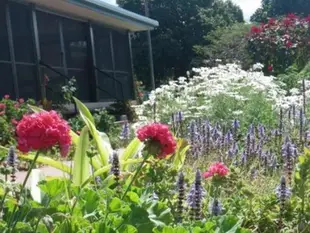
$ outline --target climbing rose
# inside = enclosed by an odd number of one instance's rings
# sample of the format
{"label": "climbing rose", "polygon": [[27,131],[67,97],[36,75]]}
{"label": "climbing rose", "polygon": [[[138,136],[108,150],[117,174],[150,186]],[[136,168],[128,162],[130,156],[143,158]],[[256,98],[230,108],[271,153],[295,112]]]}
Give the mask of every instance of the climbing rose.
{"label": "climbing rose", "polygon": [[268,71],[271,71],[269,72],[273,71],[273,67],[274,66],[270,65],[267,67]]}
{"label": "climbing rose", "polygon": [[21,98],[17,101],[21,104],[23,104],[25,102],[23,98]]}
{"label": "climbing rose", "polygon": [[9,99],[11,97],[7,94],[5,95],[4,96],[5,99]]}
{"label": "climbing rose", "polygon": [[0,103],[0,110],[2,110],[6,109],[6,105],[2,103]]}
{"label": "climbing rose", "polygon": [[172,134],[169,130],[168,126],[163,124],[158,123],[155,123],[144,126],[137,131],[137,136],[140,141],[151,143],[148,145],[155,145],[155,146],[159,145],[160,149],[160,151],[157,155],[158,158],[164,158],[168,155],[174,153],[176,148],[176,142]]}
{"label": "climbing rose", "polygon": [[222,177],[226,176],[228,174],[229,170],[224,164],[220,162],[217,162],[213,164],[209,167],[209,169],[202,175],[206,178],[208,178],[216,175]]}
{"label": "climbing rose", "polygon": [[54,110],[49,112],[44,112],[36,113],[29,115],[24,115],[22,119],[18,124],[16,128],[16,131],[18,143],[18,149],[24,153],[26,153],[32,150],[45,150],[49,149],[54,146],[58,145],[62,156],[66,156],[69,150],[71,144],[70,129],[66,121],[61,118]]}

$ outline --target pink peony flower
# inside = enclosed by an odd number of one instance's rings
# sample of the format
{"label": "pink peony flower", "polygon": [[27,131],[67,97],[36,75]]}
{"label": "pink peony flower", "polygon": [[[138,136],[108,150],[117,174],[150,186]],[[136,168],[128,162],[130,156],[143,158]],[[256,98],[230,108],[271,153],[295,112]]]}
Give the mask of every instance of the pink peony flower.
{"label": "pink peony flower", "polygon": [[5,99],[9,99],[11,97],[7,94],[5,95],[4,96]]}
{"label": "pink peony flower", "polygon": [[0,110],[5,110],[6,108],[6,104],[0,103]]}
{"label": "pink peony flower", "polygon": [[32,150],[45,150],[49,149],[54,146],[59,146],[60,150],[62,156],[66,156],[69,150],[71,143],[70,128],[67,122],[60,117],[54,110],[49,112],[44,112],[36,113],[29,115],[24,115],[22,119],[18,124],[16,128],[17,139],[18,143],[18,149],[24,153],[26,153]]}
{"label": "pink peony flower", "polygon": [[23,104],[25,102],[23,98],[21,98],[17,101],[21,104]]}

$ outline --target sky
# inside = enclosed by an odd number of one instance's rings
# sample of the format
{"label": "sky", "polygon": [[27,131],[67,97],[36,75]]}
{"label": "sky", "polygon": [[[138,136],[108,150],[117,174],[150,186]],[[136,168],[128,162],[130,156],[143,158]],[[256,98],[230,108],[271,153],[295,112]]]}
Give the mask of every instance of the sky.
{"label": "sky", "polygon": [[250,21],[249,20],[251,16],[255,11],[256,9],[260,7],[261,3],[261,0],[232,0],[235,4],[239,5],[243,11],[244,17],[246,21]]}

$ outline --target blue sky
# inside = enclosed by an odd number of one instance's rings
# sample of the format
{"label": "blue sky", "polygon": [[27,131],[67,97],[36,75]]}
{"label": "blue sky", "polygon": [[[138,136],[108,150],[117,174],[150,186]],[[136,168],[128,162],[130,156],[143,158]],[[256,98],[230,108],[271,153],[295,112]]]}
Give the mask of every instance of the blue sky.
{"label": "blue sky", "polygon": [[256,9],[260,7],[261,3],[261,0],[232,0],[234,3],[238,5],[242,8],[245,20],[247,21],[249,20],[251,15],[255,12]]}

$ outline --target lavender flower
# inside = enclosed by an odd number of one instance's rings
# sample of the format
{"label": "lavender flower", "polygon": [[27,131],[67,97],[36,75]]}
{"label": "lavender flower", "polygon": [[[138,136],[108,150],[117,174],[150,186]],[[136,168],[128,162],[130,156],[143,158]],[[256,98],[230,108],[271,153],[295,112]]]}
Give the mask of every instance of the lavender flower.
{"label": "lavender flower", "polygon": [[18,170],[17,169],[17,162],[18,162],[16,153],[15,152],[15,148],[12,146],[11,146],[8,153],[7,160],[7,165],[11,168],[11,172],[10,176],[11,178],[11,182],[15,182],[16,180],[16,175],[15,175]]}
{"label": "lavender flower", "polygon": [[261,124],[259,124],[258,127],[258,136],[260,140],[264,140],[266,136],[265,131],[265,127]]}
{"label": "lavender flower", "polygon": [[202,201],[205,194],[205,191],[202,186],[201,181],[201,172],[198,170],[197,170],[194,183],[193,184],[190,190],[187,200],[187,202],[191,209],[191,218],[194,219],[199,220],[201,219],[201,215]]}
{"label": "lavender flower", "polygon": [[203,149],[204,153],[208,155],[210,153],[211,149],[211,143],[212,139],[211,136],[211,132],[212,128],[209,122],[207,121],[203,124],[202,129],[203,145]]}
{"label": "lavender flower", "polygon": [[225,143],[228,147],[233,141],[233,134],[230,129],[225,136]]}
{"label": "lavender flower", "polygon": [[289,137],[286,137],[285,142],[282,146],[282,155],[285,159],[285,166],[287,171],[288,181],[289,179],[289,184],[291,184],[292,175],[293,167],[293,160],[297,155],[297,150],[296,146],[292,143]]}
{"label": "lavender flower", "polygon": [[280,180],[280,185],[278,185],[275,191],[277,197],[281,204],[284,205],[285,201],[289,199],[291,195],[291,190],[287,187],[286,182],[285,176],[282,176]]}
{"label": "lavender flower", "polygon": [[280,181],[280,185],[276,187],[275,193],[277,197],[280,204],[280,216],[278,224],[280,230],[282,227],[283,223],[282,219],[284,214],[285,206],[286,201],[290,198],[291,194],[291,190],[287,187],[286,182],[286,180],[284,176],[282,176]]}
{"label": "lavender flower", "polygon": [[241,158],[241,164],[244,165],[247,163],[247,159],[248,159],[247,155],[245,151],[243,151]]}
{"label": "lavender flower", "polygon": [[125,122],[122,127],[122,130],[120,135],[120,139],[123,140],[129,140],[130,134],[130,130],[128,122]]}
{"label": "lavender flower", "polygon": [[222,212],[223,210],[222,205],[220,201],[217,199],[215,198],[210,202],[209,207],[209,212],[214,216],[219,216]]}
{"label": "lavender flower", "polygon": [[117,185],[118,186],[119,186],[120,174],[120,166],[118,154],[114,151],[112,157],[112,163],[111,172],[114,176],[114,179]]}
{"label": "lavender flower", "polygon": [[234,142],[229,149],[227,153],[228,157],[231,158],[236,156],[237,155],[239,151],[237,142]]}
{"label": "lavender flower", "polygon": [[177,187],[178,191],[177,212],[179,220],[177,221],[182,222],[183,211],[184,207],[185,191],[185,187],[184,176],[182,172],[181,172],[178,177]]}

